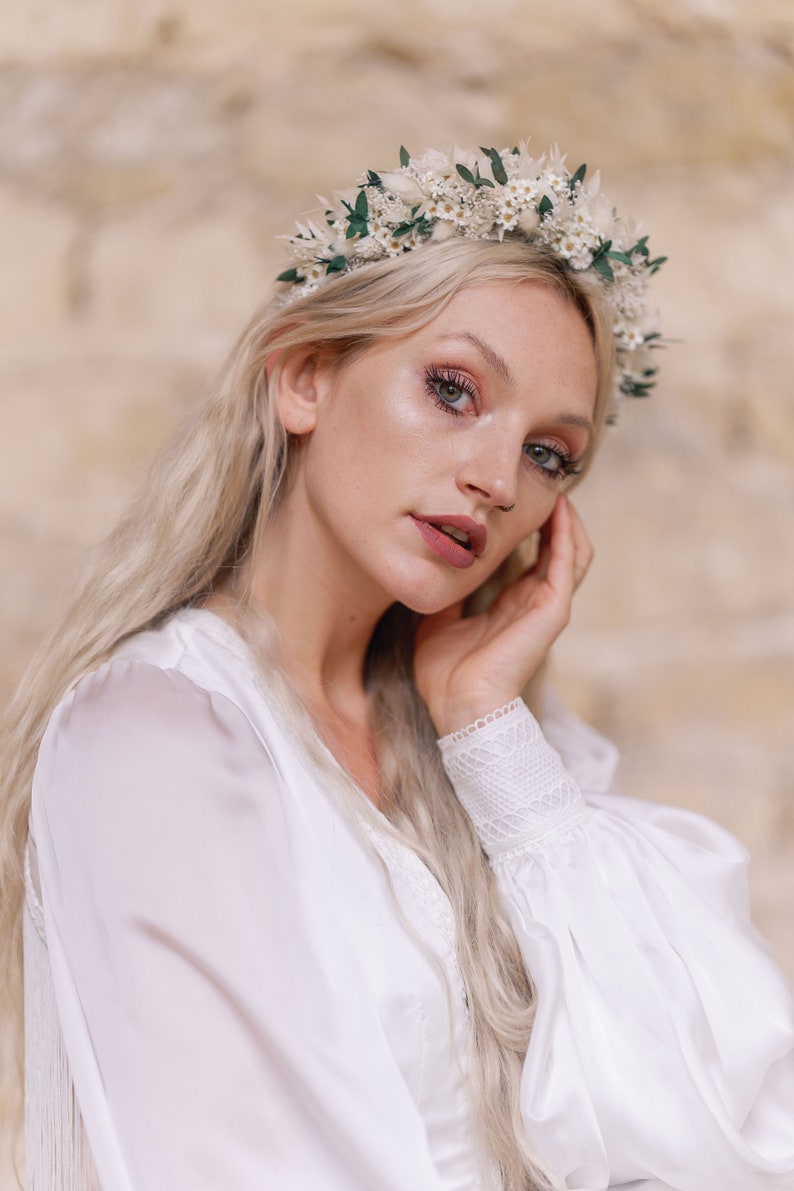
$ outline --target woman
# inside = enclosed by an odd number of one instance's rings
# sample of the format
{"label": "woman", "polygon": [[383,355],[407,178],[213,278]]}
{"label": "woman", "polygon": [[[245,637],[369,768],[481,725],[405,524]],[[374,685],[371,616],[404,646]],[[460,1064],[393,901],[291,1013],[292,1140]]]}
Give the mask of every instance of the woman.
{"label": "woman", "polygon": [[24,887],[28,1186],[147,1191],[163,1188],[364,1191],[628,1187],[739,1191],[788,1185],[794,1170],[792,1015],[787,989],[745,917],[742,848],[713,825],[687,813],[638,804],[613,794],[614,750],[539,690],[540,671],[588,565],[591,547],[565,492],[590,463],[615,398],[648,392],[657,333],[645,307],[645,283],[659,264],[578,171],[572,177],[557,156],[534,161],[523,146],[510,153],[427,154],[386,175],[370,173],[318,223],[299,228],[278,297],[247,328],[214,395],[175,439],[125,519],[95,560],[74,608],[19,696],[10,754],[3,926],[13,957]]}

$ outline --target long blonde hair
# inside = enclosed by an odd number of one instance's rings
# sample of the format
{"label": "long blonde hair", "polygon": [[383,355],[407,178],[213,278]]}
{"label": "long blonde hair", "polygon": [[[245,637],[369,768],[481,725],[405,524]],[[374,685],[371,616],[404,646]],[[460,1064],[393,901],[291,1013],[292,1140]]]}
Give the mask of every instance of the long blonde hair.
{"label": "long blonde hair", "polygon": [[[611,399],[614,351],[610,313],[597,280],[571,272],[552,253],[524,242],[496,243],[455,239],[345,274],[289,306],[270,303],[255,316],[233,350],[213,391],[178,429],[114,531],[93,553],[69,611],[33,660],[4,721],[0,829],[0,1009],[21,1028],[23,865],[32,778],[40,741],[54,707],[80,678],[100,665],[123,638],[160,622],[181,606],[201,603],[249,557],[267,548],[268,523],[284,489],[290,445],[269,395],[266,363],[277,350],[282,361],[291,351],[310,346],[345,361],[383,337],[404,335],[429,323],[460,289],[496,281],[548,285],[580,309],[591,330],[600,374],[595,421],[602,426]],[[534,993],[514,937],[500,908],[490,869],[469,820],[453,794],[438,759],[434,730],[411,677],[415,616],[396,605],[383,616],[370,644],[365,679],[372,698],[373,724],[387,810],[395,828],[426,860],[452,902],[457,924],[459,959],[469,1004],[472,1044],[471,1087],[482,1147],[499,1170],[504,1191],[556,1185],[528,1145],[518,1111],[519,1078],[534,1015]],[[4,1073],[7,1086],[19,1081],[17,1065]],[[237,593],[244,614],[247,595]],[[250,608],[251,635],[257,619]]]}

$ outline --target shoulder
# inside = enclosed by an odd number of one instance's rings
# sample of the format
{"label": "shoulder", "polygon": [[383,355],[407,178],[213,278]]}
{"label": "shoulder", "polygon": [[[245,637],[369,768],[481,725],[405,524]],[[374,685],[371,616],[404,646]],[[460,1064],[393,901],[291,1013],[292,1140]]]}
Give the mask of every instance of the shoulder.
{"label": "shoulder", "polygon": [[100,754],[106,748],[128,750],[148,740],[169,751],[180,748],[188,738],[195,743],[197,734],[223,739],[230,733],[245,735],[253,731],[241,708],[224,694],[204,687],[177,669],[161,667],[153,663],[120,658],[109,661],[79,681],[55,709],[45,736],[92,746],[92,753]]}
{"label": "shoulder", "polygon": [[225,695],[201,686],[180,671],[122,658],[110,661],[81,680],[55,710],[42,742],[34,782],[34,802],[51,806],[55,812],[84,810],[104,817],[134,805],[139,816],[159,815],[164,808],[188,810],[214,807],[230,799],[248,798],[274,782],[278,775],[267,745],[240,707]]}

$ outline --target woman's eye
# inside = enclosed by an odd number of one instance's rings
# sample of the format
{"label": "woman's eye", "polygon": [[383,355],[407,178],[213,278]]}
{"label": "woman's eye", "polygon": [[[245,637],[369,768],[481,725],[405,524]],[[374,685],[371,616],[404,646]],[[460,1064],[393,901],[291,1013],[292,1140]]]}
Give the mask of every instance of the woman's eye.
{"label": "woman's eye", "polygon": [[460,378],[452,374],[443,374],[431,369],[426,372],[426,380],[428,391],[438,405],[448,412],[456,414],[468,411],[474,407],[474,395],[468,383],[464,378]]}
{"label": "woman's eye", "polygon": [[572,461],[563,453],[543,444],[535,443],[525,445],[525,453],[532,463],[551,476],[565,476],[578,474],[578,470]]}
{"label": "woman's eye", "polygon": [[439,386],[437,390],[442,399],[450,404],[455,404],[459,402],[467,395],[456,385],[450,382],[443,381]]}

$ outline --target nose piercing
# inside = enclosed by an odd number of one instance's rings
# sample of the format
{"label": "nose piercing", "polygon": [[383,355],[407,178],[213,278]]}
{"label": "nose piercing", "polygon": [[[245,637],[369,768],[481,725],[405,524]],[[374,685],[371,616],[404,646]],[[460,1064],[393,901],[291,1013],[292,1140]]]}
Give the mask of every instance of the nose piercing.
{"label": "nose piercing", "polygon": [[517,503],[515,502],[509,506],[498,506],[499,509],[507,513],[515,509]]}

